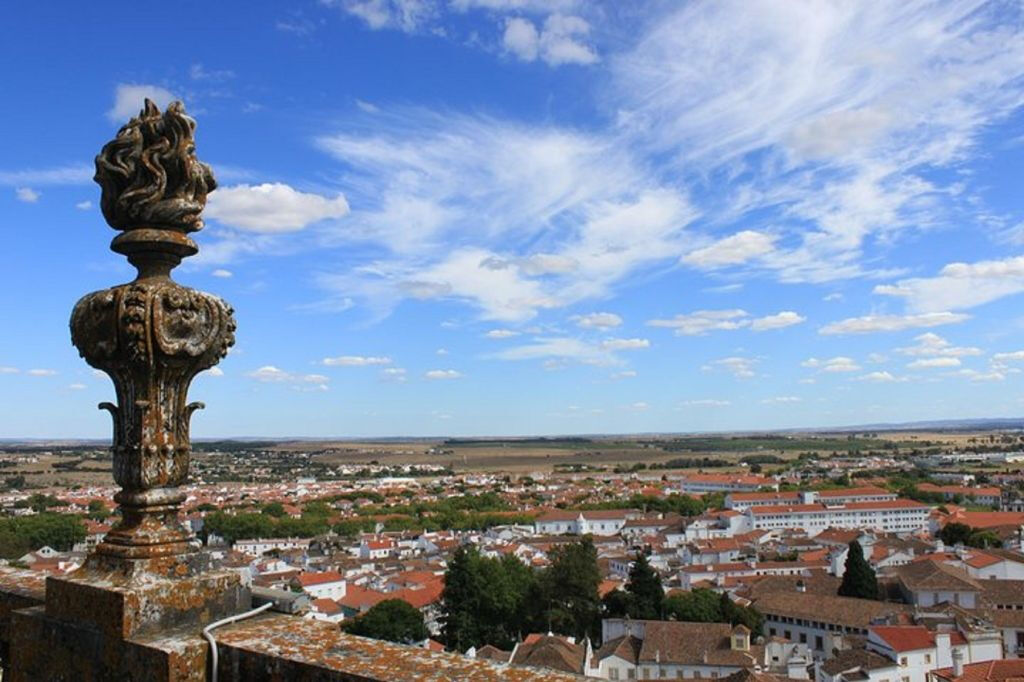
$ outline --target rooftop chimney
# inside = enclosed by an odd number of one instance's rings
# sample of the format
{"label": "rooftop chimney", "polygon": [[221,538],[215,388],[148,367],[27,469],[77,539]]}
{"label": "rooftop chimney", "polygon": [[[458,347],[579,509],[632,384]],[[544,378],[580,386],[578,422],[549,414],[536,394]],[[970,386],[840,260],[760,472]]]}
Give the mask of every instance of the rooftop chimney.
{"label": "rooftop chimney", "polygon": [[956,678],[960,678],[964,674],[963,655],[962,649],[954,648],[952,651],[953,673]]}

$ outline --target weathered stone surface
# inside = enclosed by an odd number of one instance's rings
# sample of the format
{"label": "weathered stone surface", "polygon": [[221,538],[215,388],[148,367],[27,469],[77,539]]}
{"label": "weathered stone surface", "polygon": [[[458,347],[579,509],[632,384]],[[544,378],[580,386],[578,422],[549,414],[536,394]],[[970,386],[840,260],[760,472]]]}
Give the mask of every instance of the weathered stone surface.
{"label": "weathered stone surface", "polygon": [[103,189],[101,207],[110,226],[123,232],[112,241],[111,249],[126,256],[139,272],[134,281],[86,295],[76,304],[71,319],[72,340],[89,365],[108,373],[114,384],[118,403],[102,403],[113,417],[113,469],[115,481],[123,488],[114,499],[121,505],[122,518],[97,549],[98,554],[129,559],[182,555],[194,550],[191,534],[178,522],[177,513],[184,496],[177,487],[187,481],[191,451],[189,429],[191,414],[203,404],[186,402],[189,385],[198,373],[215,365],[233,344],[235,325],[231,309],[221,298],[182,286],[171,279],[171,270],[199,249],[187,234],[200,230],[207,193],[217,187],[210,168],[197,160],[193,136],[195,124],[178,101],[162,112],[148,99],[145,106],[96,157],[96,179]]}
{"label": "weathered stone surface", "polygon": [[442,682],[456,680],[463,682],[566,682],[585,678],[552,670],[508,666],[488,661],[471,659],[457,654],[431,651],[342,633],[336,625],[275,614],[261,616],[216,630],[219,655],[218,669],[221,680],[256,682],[384,682],[414,680],[425,682]]}
{"label": "weathered stone surface", "polygon": [[207,644],[194,632],[170,631],[151,636],[128,640],[109,636],[87,625],[49,617],[41,606],[13,612],[11,650],[13,654],[3,679],[15,682],[109,682],[117,680],[136,682],[200,682],[206,679],[206,662]]}
{"label": "weathered stone surface", "polygon": [[47,579],[43,606],[30,594],[0,586],[0,626],[6,680],[174,682],[205,680],[207,646],[199,633],[209,622],[250,609],[252,597],[236,572],[212,570],[192,534],[177,518],[184,496],[178,487],[187,481],[191,449],[189,434],[190,416],[202,404],[186,402],[190,383],[197,373],[216,364],[233,344],[235,324],[230,307],[218,297],[184,287],[171,279],[171,270],[198,249],[188,234],[201,228],[206,193],[217,187],[209,168],[196,159],[193,139],[194,123],[175,102],[163,114],[148,100],[144,110],[127,124],[96,158],[96,179],[103,188],[101,206],[109,225],[121,231],[110,248],[127,256],[138,272],[136,280],[82,297],[71,317],[72,340],[88,363],[112,377],[118,402],[99,405],[113,415],[113,467],[122,517],[80,569],[70,575]]}

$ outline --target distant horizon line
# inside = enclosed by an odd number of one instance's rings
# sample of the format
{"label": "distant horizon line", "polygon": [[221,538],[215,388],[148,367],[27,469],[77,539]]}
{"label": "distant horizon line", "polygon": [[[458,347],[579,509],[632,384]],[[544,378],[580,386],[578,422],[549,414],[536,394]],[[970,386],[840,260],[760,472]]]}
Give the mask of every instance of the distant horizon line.
{"label": "distant horizon line", "polygon": [[[580,438],[653,437],[813,433],[846,433],[862,431],[888,431],[941,429],[962,431],[984,428],[995,429],[999,428],[1024,429],[1024,416],[941,420],[930,420],[830,426],[826,427],[795,427],[764,429],[746,429],[691,431],[593,432],[526,434],[459,435],[455,434],[403,436],[210,436],[190,439],[195,443],[226,441],[240,442],[253,441],[296,442],[340,441],[345,442],[416,442],[457,439],[470,441],[479,440],[511,440]],[[108,438],[50,437],[0,437],[0,444],[34,443],[108,443]]]}

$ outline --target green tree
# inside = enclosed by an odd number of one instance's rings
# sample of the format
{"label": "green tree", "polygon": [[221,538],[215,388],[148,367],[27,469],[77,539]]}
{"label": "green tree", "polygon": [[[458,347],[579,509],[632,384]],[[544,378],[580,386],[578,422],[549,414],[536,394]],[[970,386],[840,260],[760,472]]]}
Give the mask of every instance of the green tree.
{"label": "green tree", "polygon": [[625,589],[632,597],[630,616],[639,619],[657,619],[661,617],[664,594],[660,576],[654,570],[643,553],[638,552],[631,568]]}
{"label": "green tree", "polygon": [[480,598],[486,588],[478,564],[480,558],[478,550],[474,547],[464,545],[457,549],[448,565],[445,575],[445,584],[441,597],[441,612],[442,633],[447,646],[461,652],[477,644],[482,644],[478,619]]}
{"label": "green tree", "polygon": [[599,633],[601,604],[598,589],[601,579],[597,563],[596,549],[590,537],[586,535],[583,539],[554,548],[551,553],[551,565],[541,574],[541,585],[547,609],[545,614],[551,630],[562,634],[574,636],[579,639],[589,635],[596,638]]}
{"label": "green tree", "polygon": [[602,599],[603,616],[607,618],[619,618],[629,616],[634,612],[634,599],[632,594],[623,590],[616,589],[607,593]]}
{"label": "green tree", "polygon": [[721,622],[726,622],[735,625],[741,624],[747,627],[755,637],[762,634],[764,618],[757,610],[751,607],[746,607],[735,604],[727,593],[723,592],[720,599]]}
{"label": "green tree", "polygon": [[943,527],[938,534],[943,543],[951,546],[963,544],[967,544],[972,533],[972,529],[969,525],[957,522],[950,522]]}
{"label": "green tree", "polygon": [[429,637],[429,632],[425,626],[422,613],[407,602],[400,599],[388,599],[380,602],[372,607],[365,613],[350,622],[343,624],[342,629],[351,634],[405,644],[411,644],[423,641]]}
{"label": "green tree", "polygon": [[286,512],[282,503],[277,501],[265,504],[262,508],[262,513],[266,514],[278,519],[284,516]]}
{"label": "green tree", "polygon": [[664,600],[663,610],[666,616],[674,620],[692,622],[722,622],[722,617],[720,601],[718,594],[712,590],[705,588],[697,588],[688,593],[673,595]]}
{"label": "green tree", "polygon": [[842,581],[837,595],[872,600],[878,599],[879,593],[877,578],[875,572],[865,559],[862,546],[855,540],[850,542]]}

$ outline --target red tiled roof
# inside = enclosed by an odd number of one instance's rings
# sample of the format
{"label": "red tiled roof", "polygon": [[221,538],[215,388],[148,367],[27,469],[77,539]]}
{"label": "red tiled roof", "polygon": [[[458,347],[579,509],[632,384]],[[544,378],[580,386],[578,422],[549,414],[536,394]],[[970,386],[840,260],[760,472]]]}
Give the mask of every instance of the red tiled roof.
{"label": "red tiled roof", "polygon": [[325,598],[320,598],[318,599],[312,600],[311,605],[315,610],[326,615],[333,615],[341,611],[341,608],[338,603],[333,600]]}
{"label": "red tiled roof", "polygon": [[[904,652],[935,648],[935,633],[922,626],[873,626],[869,629],[874,632],[892,649],[897,652]],[[965,643],[963,636],[958,632],[950,632],[950,645],[959,645]]]}
{"label": "red tiled roof", "polygon": [[750,513],[755,515],[812,512],[830,512],[838,509],[847,510],[877,510],[919,508],[924,509],[929,506],[913,500],[899,498],[895,500],[851,503],[830,507],[820,503],[801,505],[781,505],[757,506],[749,508]]}
{"label": "red tiled roof", "polygon": [[960,677],[955,676],[952,667],[933,671],[935,675],[942,678],[959,682],[1001,682],[1005,680],[1017,680],[1024,679],[1024,659],[1004,659],[963,665],[963,673]]}
{"label": "red tiled roof", "polygon": [[336,582],[344,580],[343,576],[339,573],[334,571],[326,571],[315,573],[301,573],[296,577],[302,587],[306,587]]}

